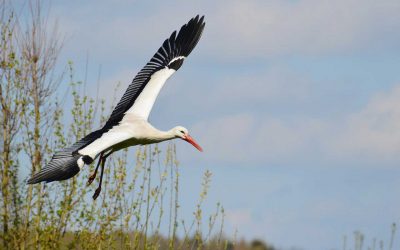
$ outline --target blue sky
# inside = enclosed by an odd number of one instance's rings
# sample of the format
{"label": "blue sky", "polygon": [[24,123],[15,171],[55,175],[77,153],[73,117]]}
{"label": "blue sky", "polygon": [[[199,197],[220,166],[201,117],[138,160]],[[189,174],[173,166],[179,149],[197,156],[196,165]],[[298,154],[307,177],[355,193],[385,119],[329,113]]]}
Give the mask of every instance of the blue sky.
{"label": "blue sky", "polygon": [[199,177],[207,168],[213,172],[213,180],[207,205],[211,212],[217,200],[223,204],[227,213],[226,232],[231,236],[237,227],[239,235],[248,239],[260,237],[279,247],[297,246],[306,249],[341,249],[343,234],[351,236],[355,229],[365,232],[368,245],[374,237],[388,241],[391,223],[400,220],[400,201],[398,197],[400,188],[400,32],[400,2],[396,0],[375,1],[369,0],[330,1],[326,0],[270,1],[131,1],[117,0],[113,1],[52,1],[50,22],[57,20],[60,32],[66,36],[59,66],[63,67],[68,60],[73,60],[79,78],[83,79],[88,56],[88,86],[96,87],[98,68],[102,65],[99,96],[111,101],[110,91],[120,82],[122,91],[173,30],[177,29],[196,14],[205,14],[206,27],[201,41],[179,71],[169,80],[158,99],[150,118],[153,124],[160,129],[168,129],[178,124],[187,127],[206,151],[201,154],[184,143],[177,143],[182,166],[182,208],[190,217],[194,198],[199,192]]}

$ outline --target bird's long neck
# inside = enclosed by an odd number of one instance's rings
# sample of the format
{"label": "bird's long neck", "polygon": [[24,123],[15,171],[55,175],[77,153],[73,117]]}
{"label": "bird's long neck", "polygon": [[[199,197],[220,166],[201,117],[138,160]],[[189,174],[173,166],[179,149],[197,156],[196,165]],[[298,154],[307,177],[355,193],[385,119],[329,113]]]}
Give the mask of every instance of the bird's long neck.
{"label": "bird's long neck", "polygon": [[157,130],[157,133],[153,134],[152,139],[156,142],[160,142],[173,139],[176,138],[175,135],[172,130],[165,131]]}

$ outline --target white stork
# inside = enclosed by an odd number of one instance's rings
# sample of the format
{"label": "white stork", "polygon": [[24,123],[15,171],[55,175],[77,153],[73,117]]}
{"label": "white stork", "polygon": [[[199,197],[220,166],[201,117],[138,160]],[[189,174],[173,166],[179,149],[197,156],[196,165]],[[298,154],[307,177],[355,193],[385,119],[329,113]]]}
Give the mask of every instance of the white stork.
{"label": "white stork", "polygon": [[167,131],[161,131],[153,127],[148,121],[148,117],[159,92],[168,78],[181,67],[185,58],[189,55],[199,41],[205,25],[204,18],[197,16],[182,26],[178,34],[174,31],[164,42],[152,58],[136,76],[113,111],[105,125],[100,129],[89,134],[71,146],[54,154],[50,162],[36,174],[28,180],[28,184],[34,184],[44,181],[48,182],[66,180],[76,175],[86,164],[90,164],[99,156],[99,161],[93,174],[89,177],[88,184],[92,183],[96,176],[98,168],[101,164],[101,173],[99,185],[94,194],[93,199],[97,198],[101,191],[101,187],[105,161],[109,155],[119,150],[130,146],[156,143],[171,139],[180,138],[190,143],[200,151],[203,150],[189,134],[187,129],[181,126],[175,127]]}

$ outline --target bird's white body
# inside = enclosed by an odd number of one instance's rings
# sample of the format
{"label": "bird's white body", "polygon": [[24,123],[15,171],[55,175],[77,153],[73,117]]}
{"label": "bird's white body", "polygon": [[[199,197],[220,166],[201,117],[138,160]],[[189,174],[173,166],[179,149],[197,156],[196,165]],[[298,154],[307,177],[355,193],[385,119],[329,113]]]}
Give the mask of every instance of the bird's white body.
{"label": "bird's white body", "polygon": [[165,68],[152,75],[146,86],[136,100],[135,103],[125,114],[119,125],[115,126],[92,143],[78,151],[81,155],[87,155],[94,159],[100,152],[111,150],[116,151],[130,146],[147,144],[160,142],[166,140],[175,138],[175,135],[170,132],[172,131],[161,131],[153,127],[147,120],[155,101],[159,93],[166,81],[175,71],[174,69]]}
{"label": "bird's white body", "polygon": [[141,145],[159,142],[170,139],[175,138],[175,135],[170,132],[172,131],[161,131],[155,128],[148,122],[142,118],[135,115],[127,113],[124,118],[119,125],[113,128],[95,141],[77,152],[81,154],[90,156],[93,160],[101,152],[110,150],[117,151],[124,148],[131,146],[137,145]]}

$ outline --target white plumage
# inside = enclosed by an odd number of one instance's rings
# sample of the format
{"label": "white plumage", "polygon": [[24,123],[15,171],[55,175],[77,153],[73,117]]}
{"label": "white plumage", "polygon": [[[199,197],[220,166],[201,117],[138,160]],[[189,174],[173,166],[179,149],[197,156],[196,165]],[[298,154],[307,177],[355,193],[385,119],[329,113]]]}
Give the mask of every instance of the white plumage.
{"label": "white plumage", "polygon": [[129,109],[128,108],[127,114],[133,114],[146,120],[147,120],[151,110],[160,91],[166,81],[172,74],[176,72],[176,70],[166,67],[158,71],[152,75],[149,81],[136,100],[134,105]]}

